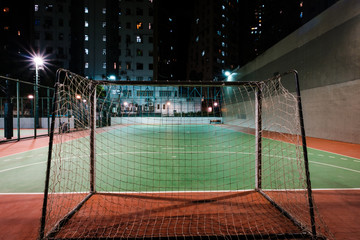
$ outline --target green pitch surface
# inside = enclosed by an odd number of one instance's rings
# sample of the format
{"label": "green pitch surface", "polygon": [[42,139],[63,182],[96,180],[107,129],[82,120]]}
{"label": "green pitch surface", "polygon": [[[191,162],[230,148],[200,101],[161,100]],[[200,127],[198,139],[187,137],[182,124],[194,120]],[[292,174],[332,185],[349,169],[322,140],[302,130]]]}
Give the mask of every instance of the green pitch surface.
{"label": "green pitch surface", "polygon": [[[150,126],[135,125],[121,127],[96,134],[96,185],[98,191],[199,191],[249,189],[254,188],[254,159],[255,153],[254,136],[215,125],[156,125]],[[26,193],[43,192],[48,148],[44,147],[30,151],[0,158],[0,193]],[[360,160],[353,158],[313,149],[308,149],[312,184],[313,188],[360,188]],[[89,151],[88,136],[64,143],[62,155],[62,177],[72,182],[82,182],[64,191],[83,191],[89,188]],[[281,162],[275,157],[267,159],[280,153],[290,160],[296,156],[293,145],[264,138],[263,145],[264,156],[264,174],[275,163],[284,165],[283,171],[277,174],[283,174],[287,171],[292,171],[292,165],[286,166],[286,162]],[[269,186],[272,184],[264,182]]]}

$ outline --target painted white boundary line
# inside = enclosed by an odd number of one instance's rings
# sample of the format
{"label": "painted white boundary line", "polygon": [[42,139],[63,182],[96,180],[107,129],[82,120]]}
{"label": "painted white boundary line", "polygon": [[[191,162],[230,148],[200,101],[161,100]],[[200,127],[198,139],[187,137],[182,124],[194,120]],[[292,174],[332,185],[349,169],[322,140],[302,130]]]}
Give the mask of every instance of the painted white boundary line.
{"label": "painted white boundary line", "polygon": [[311,161],[308,162],[321,165],[337,168],[340,169],[354,172],[359,173],[360,173],[360,171],[347,168],[341,167],[335,165],[323,163]]}
{"label": "painted white boundary line", "polygon": [[5,172],[12,170],[26,167],[40,164],[48,162],[46,161],[41,161],[43,162],[38,162],[30,164],[23,165],[15,167],[2,170],[0,170],[0,173]]}
{"label": "painted white boundary line", "polygon": [[332,154],[341,156],[351,158],[357,160],[358,158],[345,155],[341,154],[328,151],[316,148],[311,147],[307,147],[307,148],[315,150],[324,152]]}

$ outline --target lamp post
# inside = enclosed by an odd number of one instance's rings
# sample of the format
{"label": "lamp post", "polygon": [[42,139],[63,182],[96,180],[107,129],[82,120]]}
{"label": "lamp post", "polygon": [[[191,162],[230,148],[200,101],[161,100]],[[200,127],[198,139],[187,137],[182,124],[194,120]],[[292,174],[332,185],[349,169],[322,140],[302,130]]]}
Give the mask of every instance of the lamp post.
{"label": "lamp post", "polygon": [[34,139],[37,136],[36,131],[39,126],[39,114],[38,95],[38,91],[39,73],[39,67],[43,65],[43,60],[41,57],[37,56],[36,55],[33,59],[33,60],[35,64],[35,84],[34,89],[35,93],[34,100],[35,107],[34,126]]}

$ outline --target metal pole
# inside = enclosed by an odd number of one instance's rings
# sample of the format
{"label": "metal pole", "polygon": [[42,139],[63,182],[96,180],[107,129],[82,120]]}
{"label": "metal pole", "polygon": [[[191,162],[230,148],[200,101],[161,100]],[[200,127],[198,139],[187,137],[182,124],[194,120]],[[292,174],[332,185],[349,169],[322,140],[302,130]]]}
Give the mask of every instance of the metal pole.
{"label": "metal pole", "polygon": [[58,92],[58,88],[60,81],[60,71],[58,70],[56,74],[57,75],[56,77],[57,81],[55,87],[53,101],[52,111],[51,128],[49,140],[49,145],[48,156],[46,174],[43,205],[40,230],[39,235],[39,239],[43,239],[45,234],[45,227],[46,221],[47,207],[48,195],[50,180],[50,174],[51,164],[52,154],[53,144],[55,123],[55,119],[57,108],[56,109],[57,103],[56,105],[58,97],[59,99]]}
{"label": "metal pole", "polygon": [[95,134],[96,124],[96,85],[91,85],[90,106],[90,192],[93,193],[96,191],[95,186],[95,142],[96,138]]}
{"label": "metal pole", "polygon": [[304,123],[303,117],[303,113],[301,99],[300,90],[299,79],[297,71],[292,71],[294,72],[296,84],[297,99],[299,115],[300,124],[303,149],[304,161],[306,178],[308,195],[308,199],[310,211],[310,217],[312,229],[312,232],[313,236],[316,236],[316,229],[315,222],[314,209],[311,184],[308,157],[306,139]]}
{"label": "metal pole", "polygon": [[47,115],[48,135],[50,135],[50,90],[51,89],[47,88]]}
{"label": "metal pole", "polygon": [[20,140],[20,108],[19,110],[20,106],[20,98],[19,100],[20,92],[20,88],[19,84],[21,84],[17,81],[16,85],[17,95],[17,139]]}
{"label": "metal pole", "polygon": [[255,187],[257,191],[261,190],[262,186],[262,98],[261,85],[256,86],[255,97],[255,140],[256,154],[255,165],[256,163],[255,170]]}
{"label": "metal pole", "polygon": [[34,88],[35,92],[34,101],[34,133],[34,137],[35,139],[37,135],[38,119],[38,76],[38,65],[36,62],[35,74],[36,72],[35,79],[35,84]]}

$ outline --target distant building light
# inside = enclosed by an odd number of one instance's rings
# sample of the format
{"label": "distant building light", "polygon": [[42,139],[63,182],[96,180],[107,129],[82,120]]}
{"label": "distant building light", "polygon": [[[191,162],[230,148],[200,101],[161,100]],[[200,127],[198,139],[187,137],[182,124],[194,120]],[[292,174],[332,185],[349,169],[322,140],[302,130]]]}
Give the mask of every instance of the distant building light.
{"label": "distant building light", "polygon": [[33,99],[34,97],[34,96],[30,94],[31,95],[28,95],[29,100],[30,99]]}
{"label": "distant building light", "polygon": [[116,80],[116,76],[114,75],[110,75],[109,78],[111,80]]}
{"label": "distant building light", "polygon": [[37,3],[34,7],[36,8],[34,9],[36,13],[39,9],[39,5]]}
{"label": "distant building light", "polygon": [[6,7],[2,9],[4,10],[2,11],[5,13],[7,13],[11,10],[7,7]]}
{"label": "distant building light", "polygon": [[172,18],[169,18],[169,21],[172,22]]}
{"label": "distant building light", "polygon": [[224,75],[227,77],[231,75],[231,72],[229,71],[225,71]]}
{"label": "distant building light", "polygon": [[84,10],[85,14],[86,13],[90,12],[88,11],[88,7],[85,7]]}

